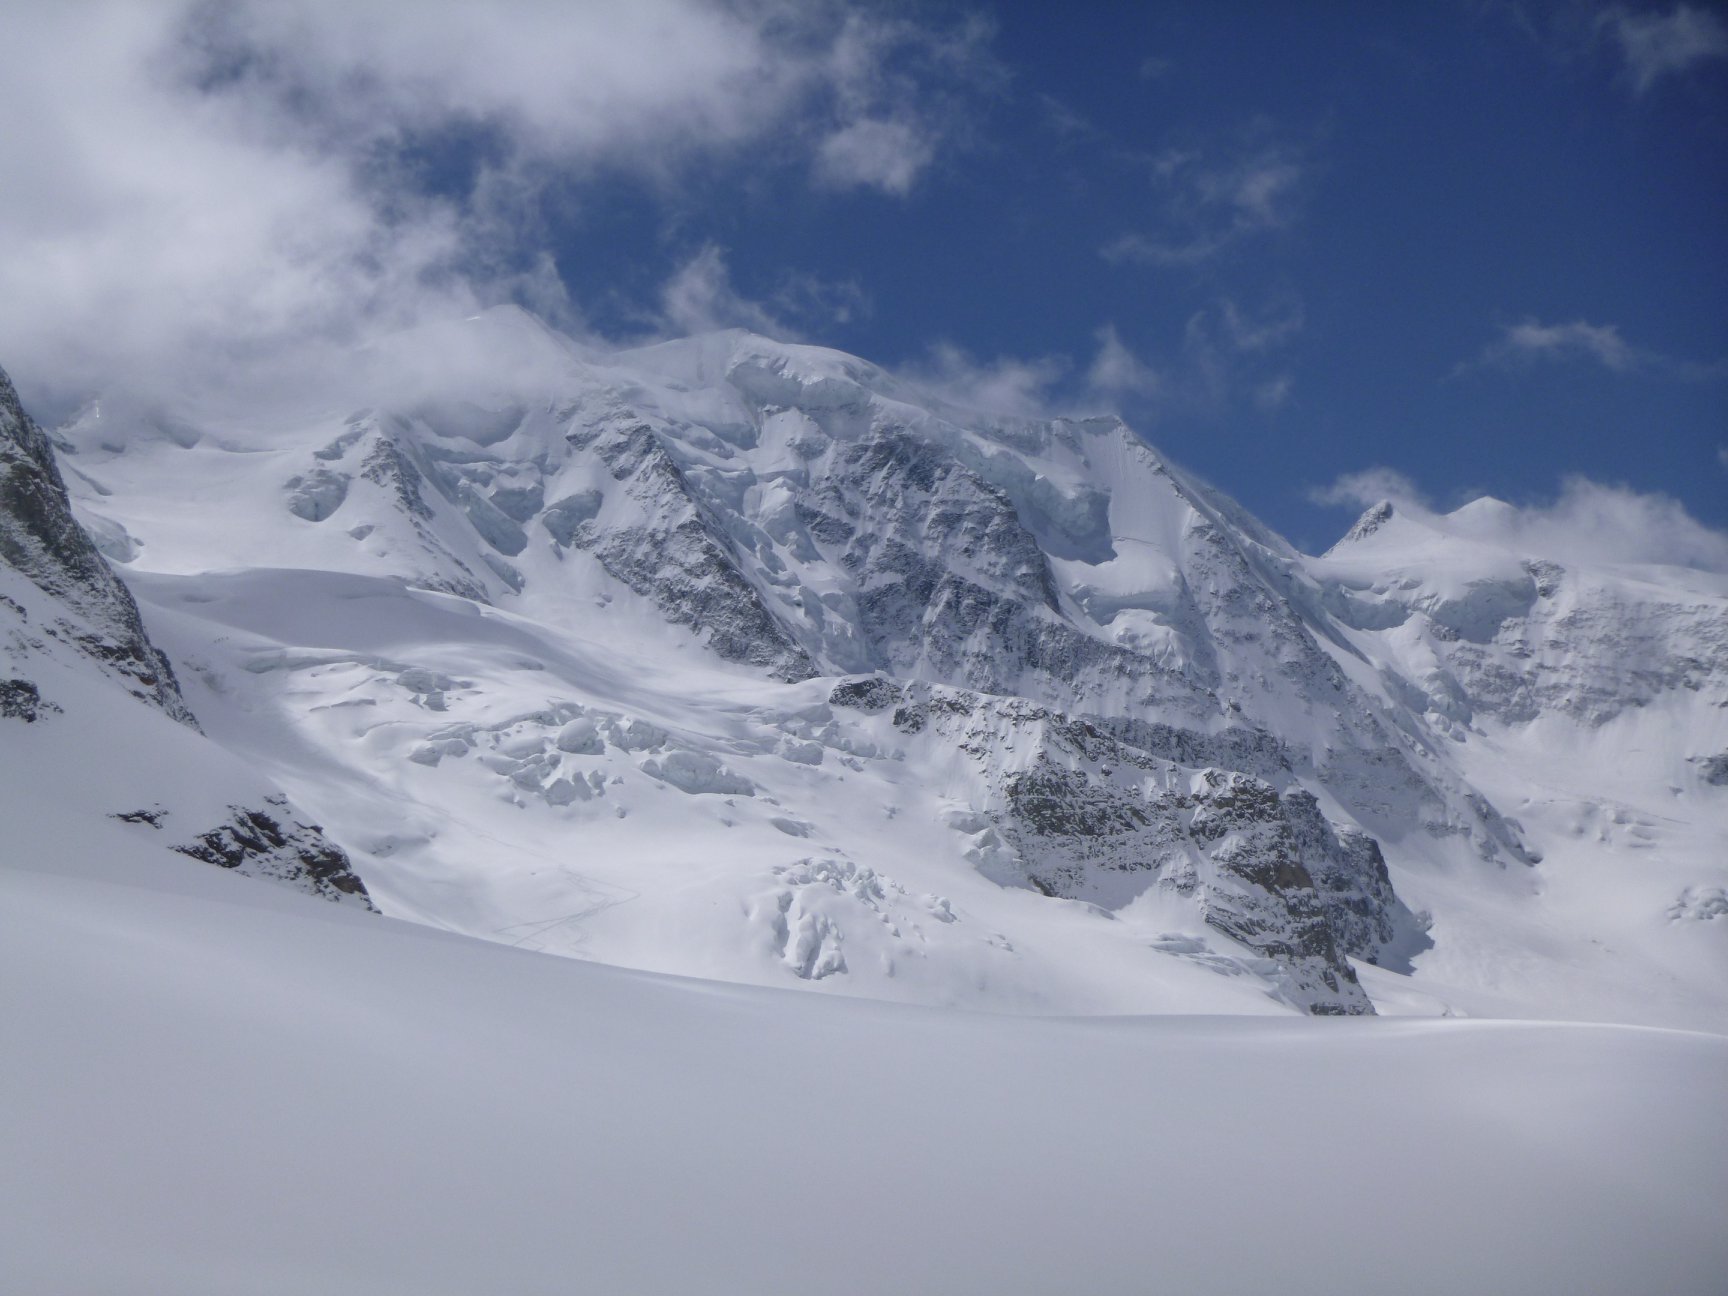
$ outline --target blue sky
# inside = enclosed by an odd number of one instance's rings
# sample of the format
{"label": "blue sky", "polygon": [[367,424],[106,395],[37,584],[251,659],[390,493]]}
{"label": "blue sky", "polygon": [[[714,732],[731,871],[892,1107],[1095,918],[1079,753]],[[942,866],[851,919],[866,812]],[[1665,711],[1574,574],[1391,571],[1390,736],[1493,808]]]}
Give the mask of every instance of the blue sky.
{"label": "blue sky", "polygon": [[78,95],[32,142],[0,144],[0,165],[40,183],[0,201],[0,293],[35,309],[0,335],[0,359],[48,406],[64,405],[109,374],[187,373],[219,356],[223,381],[269,359],[495,300],[523,300],[581,335],[616,342],[733,323],[849,350],[1002,409],[1120,410],[1157,445],[1309,549],[1331,542],[1363,498],[1390,490],[1449,507],[1484,491],[1530,505],[1554,500],[1570,475],[1671,497],[1712,528],[1728,527],[1728,20],[1719,5],[1467,0],[1421,4],[918,5],[619,3],[364,6],[235,3],[108,7],[97,37],[44,11],[12,42],[9,119],[46,95]]}

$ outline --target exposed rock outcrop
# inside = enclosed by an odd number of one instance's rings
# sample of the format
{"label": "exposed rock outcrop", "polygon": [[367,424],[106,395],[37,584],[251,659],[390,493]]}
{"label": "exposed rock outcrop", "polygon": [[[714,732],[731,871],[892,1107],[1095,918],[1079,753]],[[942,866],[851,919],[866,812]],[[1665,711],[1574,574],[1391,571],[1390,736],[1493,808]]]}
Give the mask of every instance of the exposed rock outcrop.
{"label": "exposed rock outcrop", "polygon": [[362,881],[353,871],[347,855],[324,836],[321,827],[296,821],[286,796],[270,796],[261,810],[234,806],[229,821],[199,834],[194,840],[173,847],[181,854],[247,875],[282,882],[331,901],[355,903],[376,912]]}
{"label": "exposed rock outcrop", "polygon": [[1271,783],[1243,771],[1183,765],[1123,743],[1091,724],[1022,701],[930,688],[895,714],[895,725],[908,734],[926,732],[968,754],[984,774],[988,797],[976,832],[972,858],[989,876],[1051,895],[1119,909],[1151,886],[1197,900],[1207,924],[1276,965],[1286,999],[1315,1014],[1372,1012],[1346,954],[1375,963],[1391,945],[1420,937],[1421,923],[1396,897],[1378,844],[1364,834],[1326,821],[1313,794],[1293,785],[1281,794]]}
{"label": "exposed rock outcrop", "polygon": [[184,724],[196,727],[168,660],[149,642],[135,601],[73,515],[50,440],[24,410],[9,377],[0,370],[0,560],[20,572],[55,601],[58,616],[33,626],[33,632],[71,644],[138,697],[154,704]]}

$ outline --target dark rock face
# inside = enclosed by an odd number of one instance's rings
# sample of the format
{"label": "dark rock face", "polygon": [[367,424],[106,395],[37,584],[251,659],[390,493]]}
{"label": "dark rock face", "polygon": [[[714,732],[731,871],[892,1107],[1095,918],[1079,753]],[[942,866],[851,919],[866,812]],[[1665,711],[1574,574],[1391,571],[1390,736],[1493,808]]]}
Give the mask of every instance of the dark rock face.
{"label": "dark rock face", "polygon": [[1715,786],[1728,786],[1728,751],[1703,759],[1701,763],[1701,772],[1703,780],[1708,784]]}
{"label": "dark rock face", "polygon": [[404,513],[425,522],[433,516],[421,493],[423,477],[413,460],[396,440],[380,432],[372,442],[362,461],[361,476],[389,493]]}
{"label": "dark rock face", "polygon": [[1086,721],[1124,745],[1178,764],[1193,766],[1211,765],[1250,773],[1272,781],[1285,780],[1293,773],[1297,759],[1280,739],[1266,731],[1237,726],[1210,733],[1137,718],[1114,716],[1086,716]]}
{"label": "dark rock face", "polygon": [[18,570],[61,605],[68,614],[35,630],[72,645],[99,664],[138,697],[154,704],[184,724],[196,727],[167,659],[149,642],[135,601],[76,521],[49,440],[23,409],[8,377],[0,371],[0,560]]}
{"label": "dark rock face", "polygon": [[1121,742],[1095,724],[1016,700],[933,689],[896,712],[895,725],[908,734],[933,727],[939,740],[953,743],[989,772],[997,796],[990,811],[1002,848],[986,843],[977,856],[988,874],[1008,884],[1016,878],[1044,894],[1117,908],[1154,885],[1197,900],[1206,923],[1267,961],[1288,1000],[1317,1015],[1373,1012],[1345,955],[1376,961],[1384,949],[1422,927],[1395,896],[1377,843],[1365,835],[1327,822],[1314,796],[1294,785],[1281,794],[1270,782],[1241,771],[1178,763]]}
{"label": "dark rock face", "polygon": [[[380,489],[411,526],[425,562],[423,568],[412,575],[413,583],[425,588],[443,591],[482,603],[491,601],[484,580],[441,542],[432,524],[436,516],[423,491],[427,479],[405,439],[408,429],[398,420],[380,420],[373,416],[355,425],[363,432],[359,443],[365,447],[359,473],[361,479]],[[493,571],[514,589],[520,584],[512,568],[500,559]]]}
{"label": "dark rock face", "polygon": [[[363,882],[352,870],[347,854],[324,837],[320,827],[293,821],[287,817],[291,808],[285,797],[267,797],[265,810],[231,807],[231,820],[198,836],[192,842],[173,847],[181,854],[247,875],[281,881],[330,901],[352,900],[375,912]],[[122,819],[162,826],[146,812],[133,812],[138,818],[122,815]]]}
{"label": "dark rock face", "polygon": [[601,433],[592,445],[626,495],[640,506],[648,519],[643,524],[601,532],[585,521],[567,529],[572,546],[590,549],[607,572],[654,603],[670,623],[690,627],[720,658],[762,667],[774,678],[792,682],[819,674],[813,662],[764,604],[758,592],[741,573],[722,537],[723,529],[695,499],[679,467],[645,425]]}
{"label": "dark rock face", "polygon": [[876,660],[895,675],[943,679],[987,692],[1016,693],[1026,677],[1051,676],[1070,686],[1088,677],[1123,679],[1151,673],[1136,655],[1076,631],[1062,619],[1047,557],[1005,493],[981,478],[940,447],[891,427],[838,451],[828,474],[798,501],[799,520],[834,563],[855,582],[858,620]]}
{"label": "dark rock face", "polygon": [[30,680],[13,678],[0,681],[0,718],[19,719],[27,723],[34,723],[41,714],[58,712],[60,708],[53,703],[42,699],[37,685]]}
{"label": "dark rock face", "polygon": [[1366,833],[1332,824],[1320,812],[1317,798],[1303,789],[1293,789],[1279,798],[1295,849],[1304,864],[1325,911],[1329,928],[1342,952],[1376,964],[1415,919],[1395,894],[1380,846]]}
{"label": "dark rock face", "polygon": [[853,709],[873,714],[899,703],[903,695],[899,686],[889,679],[881,677],[868,677],[863,679],[849,680],[836,685],[829,695],[830,705]]}

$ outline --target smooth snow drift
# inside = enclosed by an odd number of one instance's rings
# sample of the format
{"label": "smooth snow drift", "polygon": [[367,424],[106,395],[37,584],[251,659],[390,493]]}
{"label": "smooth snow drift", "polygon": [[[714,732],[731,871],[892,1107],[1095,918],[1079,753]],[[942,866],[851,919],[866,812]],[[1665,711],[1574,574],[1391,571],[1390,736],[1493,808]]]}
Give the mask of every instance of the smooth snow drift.
{"label": "smooth snow drift", "polygon": [[557,1292],[1289,1292],[1715,1293],[1727,1263],[1728,1137],[1720,1117],[1728,1040],[1686,1033],[1543,1023],[1265,1021],[1210,1017],[1059,1020],[946,1012],[678,980],[533,955],[342,910],[192,864],[133,859],[82,875],[0,869],[0,979],[6,1046],[0,1086],[0,1237],[9,1291],[217,1294]]}

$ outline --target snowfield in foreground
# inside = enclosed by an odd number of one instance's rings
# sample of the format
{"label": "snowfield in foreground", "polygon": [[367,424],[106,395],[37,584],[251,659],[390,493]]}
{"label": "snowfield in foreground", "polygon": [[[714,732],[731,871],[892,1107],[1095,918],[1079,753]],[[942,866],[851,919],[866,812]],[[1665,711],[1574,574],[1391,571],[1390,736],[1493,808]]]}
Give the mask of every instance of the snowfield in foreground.
{"label": "snowfield in foreground", "polygon": [[0,870],[0,979],[6,1044],[0,1078],[0,1239],[9,1291],[71,1293],[269,1293],[1084,1292],[1716,1293],[1728,1263],[1721,1208],[1728,1199],[1728,1039],[1642,1028],[1524,1022],[1176,1018],[1056,1019],[966,1013],[666,978],[506,948],[321,903],[193,863],[139,860],[114,869]]}

